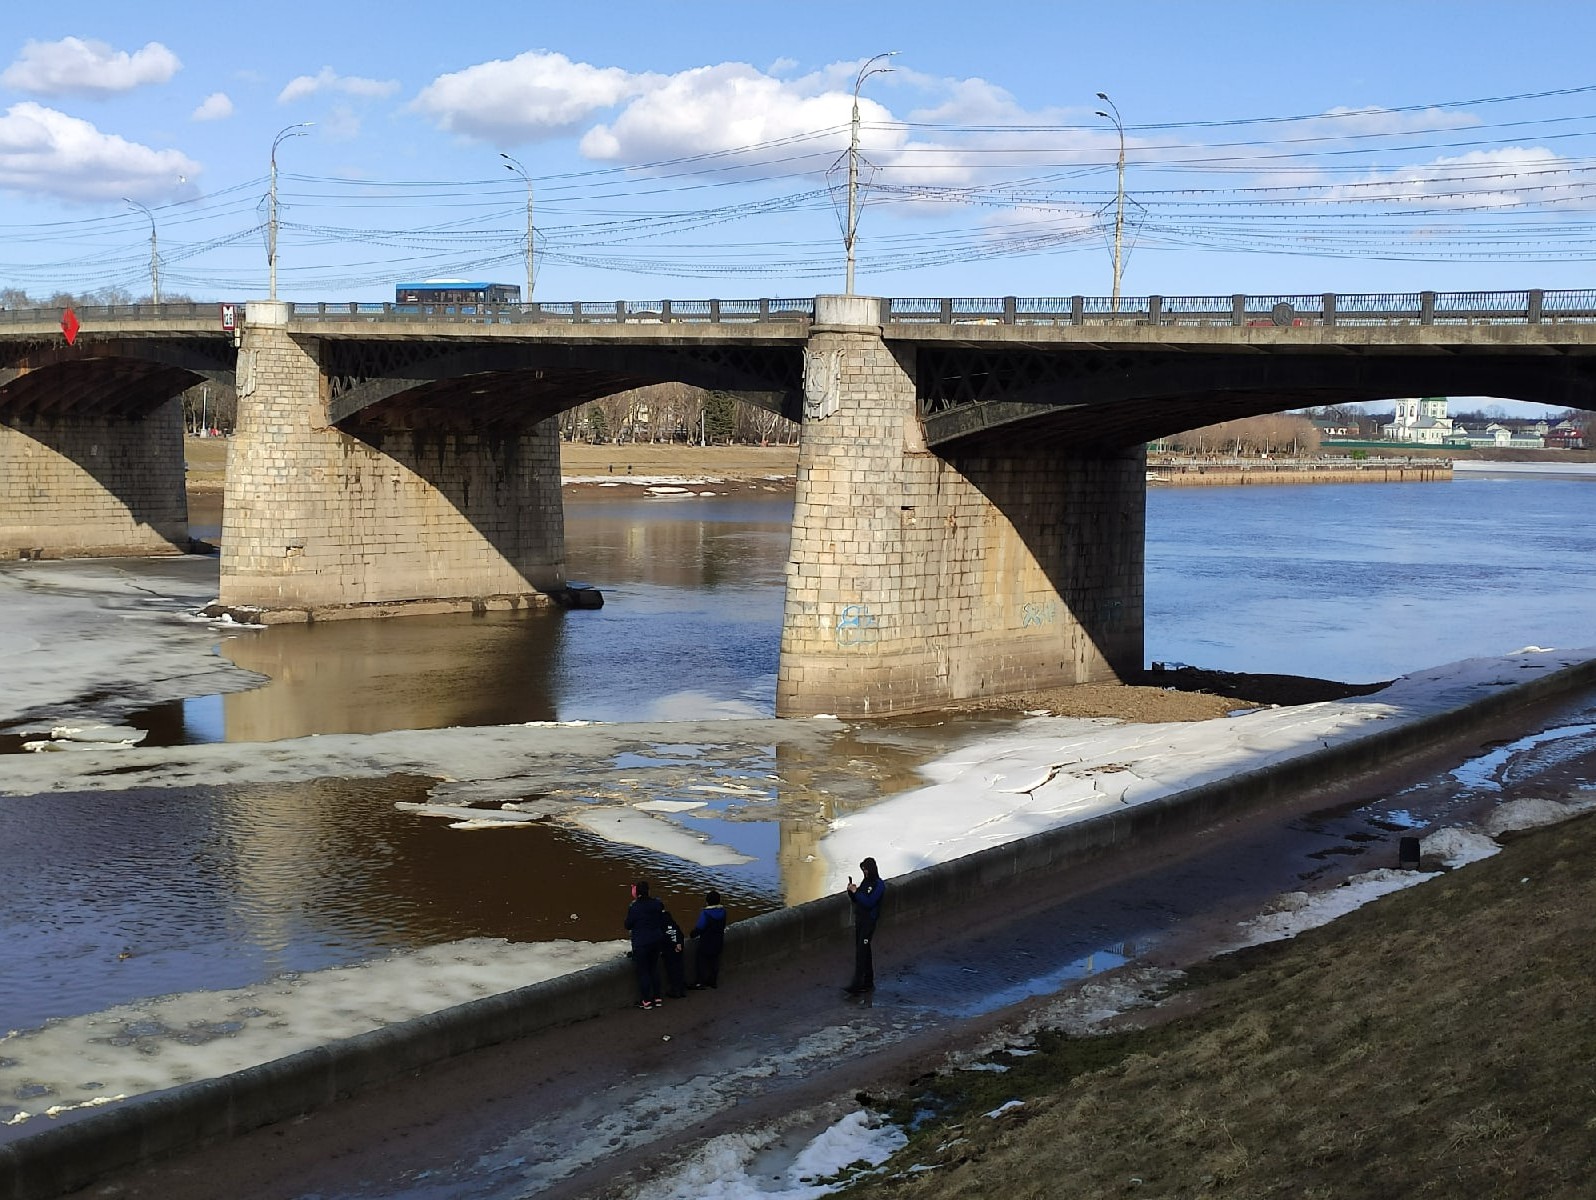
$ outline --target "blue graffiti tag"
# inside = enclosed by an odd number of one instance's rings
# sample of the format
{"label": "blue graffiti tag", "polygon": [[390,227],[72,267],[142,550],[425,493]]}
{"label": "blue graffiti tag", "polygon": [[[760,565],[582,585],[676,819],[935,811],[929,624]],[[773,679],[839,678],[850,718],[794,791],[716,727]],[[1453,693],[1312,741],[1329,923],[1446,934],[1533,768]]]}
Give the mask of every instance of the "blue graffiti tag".
{"label": "blue graffiti tag", "polygon": [[1057,620],[1057,605],[1055,601],[1050,600],[1043,602],[1028,602],[1024,604],[1022,611],[1022,626],[1039,626],[1045,624],[1051,624]]}
{"label": "blue graffiti tag", "polygon": [[879,629],[877,620],[866,604],[845,606],[838,615],[836,623],[836,641],[840,647],[853,647],[875,644],[879,639]]}

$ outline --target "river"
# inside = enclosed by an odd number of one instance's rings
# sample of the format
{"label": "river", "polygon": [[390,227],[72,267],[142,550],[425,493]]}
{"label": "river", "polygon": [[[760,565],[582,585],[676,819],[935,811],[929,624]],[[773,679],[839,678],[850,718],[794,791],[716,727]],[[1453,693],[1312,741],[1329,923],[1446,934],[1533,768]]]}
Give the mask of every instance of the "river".
{"label": "river", "polygon": [[[687,824],[745,860],[708,865],[546,824],[465,834],[395,806],[426,801],[433,780],[417,776],[238,785],[211,778],[189,786],[46,794],[0,799],[0,869],[11,884],[0,904],[7,967],[0,982],[0,1030],[22,1028],[164,993],[235,987],[465,939],[600,940],[617,936],[621,881],[647,871],[677,895],[687,917],[704,887],[719,887],[738,917],[806,896],[796,883],[827,820],[914,781],[913,767],[994,720],[946,721],[931,717],[838,736],[819,762],[771,743],[706,751],[649,740],[608,755],[609,785],[711,790],[715,801]],[[278,627],[223,639],[221,654],[272,679],[260,688],[157,705],[136,716],[155,746],[545,721],[625,723],[770,716],[773,706],[790,499],[571,499],[566,507],[569,574],[605,590],[603,610]],[[1151,491],[1148,499],[1147,658],[1218,669],[1372,681],[1463,658],[1590,643],[1596,613],[1596,477],[1460,474],[1451,483]],[[151,564],[151,587],[174,567]],[[215,573],[214,559],[177,569]]]}

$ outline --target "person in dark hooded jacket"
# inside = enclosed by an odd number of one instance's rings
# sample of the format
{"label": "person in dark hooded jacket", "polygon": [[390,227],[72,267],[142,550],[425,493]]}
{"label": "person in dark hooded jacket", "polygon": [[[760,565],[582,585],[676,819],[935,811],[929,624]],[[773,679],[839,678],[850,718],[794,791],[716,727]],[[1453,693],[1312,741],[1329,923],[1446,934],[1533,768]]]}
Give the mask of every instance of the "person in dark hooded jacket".
{"label": "person in dark hooded jacket", "polygon": [[666,940],[664,903],[649,894],[650,887],[647,881],[639,881],[632,886],[632,900],[625,919],[625,927],[631,933],[631,955],[634,961],[640,998],[638,1008],[649,1009],[661,1004],[659,967],[661,953]]}
{"label": "person in dark hooded jacket", "polygon": [[685,996],[686,988],[684,971],[685,939],[682,929],[667,909],[662,915],[663,919],[664,941],[661,947],[667,984],[666,996],[670,998],[681,998]]}
{"label": "person in dark hooded jacket", "polygon": [[873,961],[873,940],[885,887],[873,857],[867,857],[860,862],[862,878],[858,885],[849,877],[847,887],[853,910],[856,953],[853,979],[845,990],[850,995],[860,995],[874,990]]}

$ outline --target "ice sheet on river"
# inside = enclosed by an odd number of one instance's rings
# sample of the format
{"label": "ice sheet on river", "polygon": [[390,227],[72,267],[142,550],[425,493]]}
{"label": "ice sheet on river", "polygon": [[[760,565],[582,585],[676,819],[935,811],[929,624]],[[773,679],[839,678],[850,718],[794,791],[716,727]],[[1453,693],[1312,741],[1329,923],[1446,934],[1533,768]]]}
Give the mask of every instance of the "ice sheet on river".
{"label": "ice sheet on river", "polygon": [[223,990],[202,990],[142,1000],[0,1036],[0,1126],[36,1128],[41,1117],[232,1072],[339,1039],[612,960],[624,953],[625,944],[560,941],[526,944],[479,938],[432,946],[348,967],[280,975],[254,986]]}
{"label": "ice sheet on river", "polygon": [[840,889],[863,857],[875,856],[882,874],[889,877],[1113,810],[1357,739],[1375,729],[1443,712],[1595,657],[1596,647],[1564,652],[1532,647],[1503,657],[1473,659],[1407,675],[1378,693],[1333,702],[1253,711],[1236,717],[1192,723],[1128,725],[1107,721],[1031,718],[1004,735],[979,741],[922,767],[932,783],[837,820],[821,843],[831,890]]}

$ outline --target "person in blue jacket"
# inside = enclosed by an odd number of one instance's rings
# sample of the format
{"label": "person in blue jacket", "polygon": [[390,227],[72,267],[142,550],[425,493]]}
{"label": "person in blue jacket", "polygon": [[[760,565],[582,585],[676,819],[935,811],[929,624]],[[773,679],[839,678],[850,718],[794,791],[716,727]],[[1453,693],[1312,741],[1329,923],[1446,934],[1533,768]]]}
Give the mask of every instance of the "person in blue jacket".
{"label": "person in blue jacket", "polygon": [[694,989],[718,988],[718,971],[727,920],[727,914],[718,891],[710,890],[705,895],[705,905],[689,935],[697,941]]}
{"label": "person in blue jacket", "polygon": [[632,901],[625,917],[625,927],[631,933],[631,956],[634,961],[640,997],[638,1007],[647,1010],[661,1005],[659,965],[666,938],[664,905],[660,900],[649,895],[651,885],[646,881],[639,881],[632,885]]}
{"label": "person in blue jacket", "polygon": [[848,879],[847,892],[852,903],[856,951],[854,975],[851,983],[845,990],[849,995],[858,996],[874,990],[873,960],[873,940],[885,887],[873,857],[867,857],[860,862],[862,877],[859,883],[855,884],[851,875]]}

